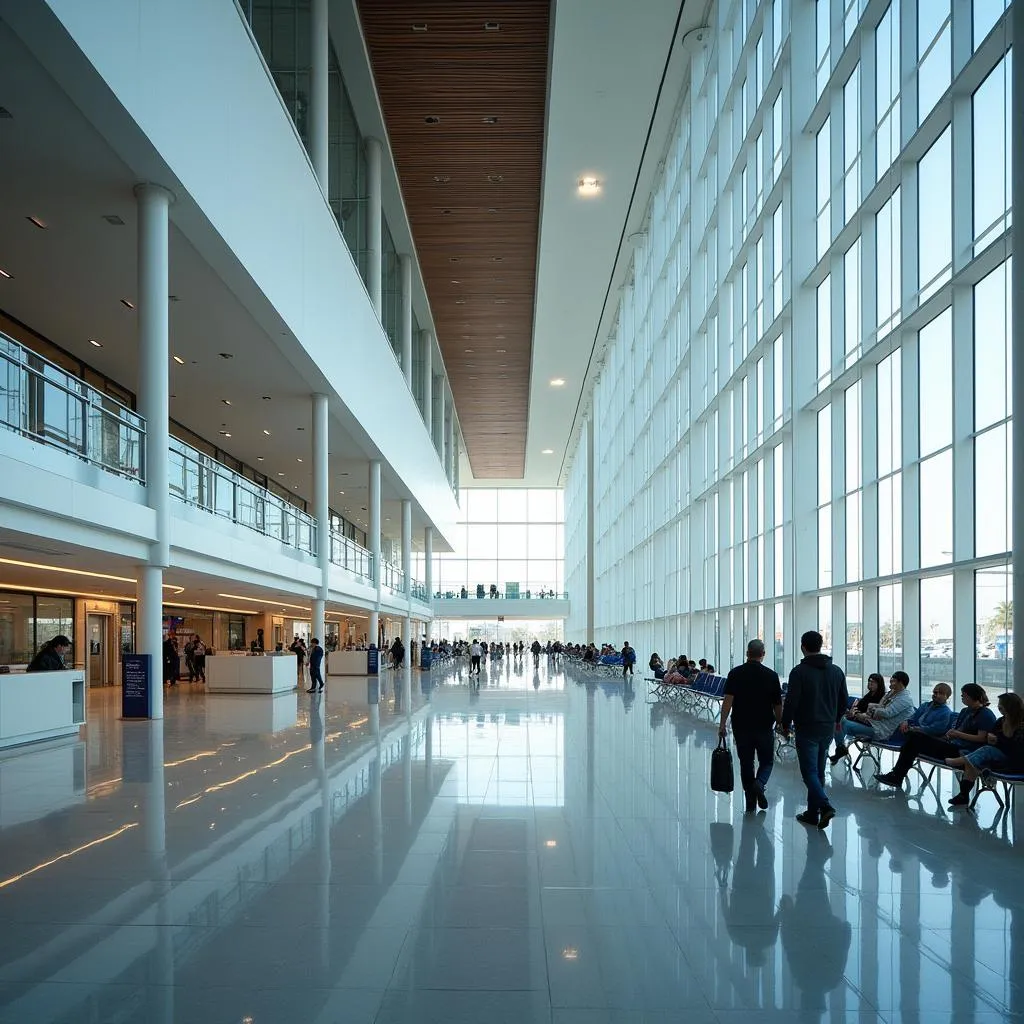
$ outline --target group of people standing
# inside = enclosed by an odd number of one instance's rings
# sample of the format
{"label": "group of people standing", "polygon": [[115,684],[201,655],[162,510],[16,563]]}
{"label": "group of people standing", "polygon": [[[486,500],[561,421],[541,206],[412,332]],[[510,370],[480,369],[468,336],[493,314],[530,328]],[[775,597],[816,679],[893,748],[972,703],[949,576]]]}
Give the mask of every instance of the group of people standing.
{"label": "group of people standing", "polygon": [[163,682],[168,685],[176,685],[181,672],[181,655],[184,654],[186,669],[189,683],[206,682],[206,660],[208,649],[198,634],[192,634],[186,642],[183,649],[179,649],[178,636],[171,634],[164,639],[162,653]]}
{"label": "group of people standing", "polygon": [[[883,785],[900,786],[918,757],[925,756],[962,770],[959,792],[948,802],[952,808],[968,806],[973,785],[987,768],[1024,773],[1024,699],[1011,692],[998,697],[999,719],[990,709],[986,691],[974,682],[961,687],[962,711],[957,715],[947,706],[953,690],[945,683],[935,684],[931,700],[916,707],[908,691],[910,677],[900,669],[891,674],[888,689],[880,673],[869,676],[867,694],[851,703],[844,672],[822,653],[823,639],[818,631],[807,631],[801,638],[802,661],[791,670],[784,696],[778,674],[764,665],[765,647],[760,639],[748,642],[746,662],[732,669],[727,677],[718,734],[724,738],[730,716],[747,812],[768,808],[766,790],[774,763],[774,730],[794,739],[800,771],[808,793],[807,809],[796,816],[801,823],[826,829],[836,813],[825,788],[825,762],[835,765],[849,754],[850,740],[900,741],[900,752],[893,770],[874,776]],[[828,755],[834,741],[835,753]]]}

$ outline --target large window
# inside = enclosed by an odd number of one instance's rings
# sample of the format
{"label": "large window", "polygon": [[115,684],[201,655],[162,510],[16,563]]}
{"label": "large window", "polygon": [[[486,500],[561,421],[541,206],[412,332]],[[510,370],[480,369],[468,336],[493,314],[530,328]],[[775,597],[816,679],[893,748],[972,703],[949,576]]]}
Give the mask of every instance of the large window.
{"label": "large window", "polygon": [[[460,518],[454,538],[454,552],[434,555],[434,591],[458,597],[464,587],[469,595],[476,596],[480,587],[486,595],[494,584],[501,595],[537,596],[553,592],[560,594],[565,591],[564,556],[565,549],[563,495],[562,489],[492,488],[470,488],[460,492]],[[416,575],[422,579],[422,558],[420,554],[415,567]]]}
{"label": "large window", "polygon": [[[64,635],[74,640],[74,598],[0,591],[0,665],[21,665],[29,663],[41,646],[55,636]],[[74,662],[76,653],[73,645],[65,660],[70,664]]]}

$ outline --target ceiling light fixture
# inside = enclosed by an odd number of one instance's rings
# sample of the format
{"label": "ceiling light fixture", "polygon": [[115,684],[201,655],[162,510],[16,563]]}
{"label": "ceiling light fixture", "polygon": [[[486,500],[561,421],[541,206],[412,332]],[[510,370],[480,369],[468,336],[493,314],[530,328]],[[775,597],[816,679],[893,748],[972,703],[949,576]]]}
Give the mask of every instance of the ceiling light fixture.
{"label": "ceiling light fixture", "polygon": [[440,183],[445,184],[450,182],[451,178],[449,175],[434,175],[433,179],[436,183]]}
{"label": "ceiling light fixture", "polygon": [[496,349],[496,353],[499,354],[505,354],[507,350],[503,348],[499,349]]}
{"label": "ceiling light fixture", "polygon": [[231,433],[227,431],[222,430],[218,432],[220,435],[229,438],[233,437]]}
{"label": "ceiling light fixture", "polygon": [[222,403],[226,406],[231,406],[232,404],[230,400],[226,399],[221,399]]}
{"label": "ceiling light fixture", "polygon": [[34,215],[29,215],[26,219],[35,226],[40,229],[47,229],[47,224],[42,219]]}
{"label": "ceiling light fixture", "polygon": [[297,457],[296,461],[300,463],[304,462],[302,461],[304,460],[300,457]]}
{"label": "ceiling light fixture", "polygon": [[103,346],[101,342],[95,339],[88,338],[89,344],[97,348],[102,348]]}
{"label": "ceiling light fixture", "polygon": [[577,186],[579,194],[583,196],[591,196],[599,194],[601,190],[601,182],[595,177],[582,177],[578,179]]}
{"label": "ceiling light fixture", "polygon": [[412,26],[412,32],[424,33],[428,31],[428,27],[426,23],[414,23]]}
{"label": "ceiling light fixture", "polygon": [[566,381],[562,378],[554,378],[549,381],[551,387],[561,387],[565,385]]}
{"label": "ceiling light fixture", "polygon": [[439,116],[433,115],[429,115],[424,118],[425,123],[432,125],[440,124],[441,119]]}
{"label": "ceiling light fixture", "polygon": [[544,449],[542,450],[542,454],[549,455],[553,454],[553,450],[549,448],[548,449]]}
{"label": "ceiling light fixture", "polygon": [[225,352],[218,353],[222,359],[229,360],[233,358],[233,353]]}
{"label": "ceiling light fixture", "polygon": [[135,306],[129,299],[125,298],[121,298],[120,301],[123,306],[130,310],[135,310]]}
{"label": "ceiling light fixture", "polygon": [[282,477],[286,474],[283,472],[279,472],[276,474],[280,477]]}
{"label": "ceiling light fixture", "polygon": [[501,26],[499,22],[492,21],[484,23],[484,31],[496,31],[500,30]]}
{"label": "ceiling light fixture", "polygon": [[0,268],[0,277],[10,280],[13,276],[8,272]]}
{"label": "ceiling light fixture", "polygon": [[257,459],[258,462],[262,462],[264,461],[264,457],[260,456],[258,456]]}
{"label": "ceiling light fixture", "polygon": [[449,262],[454,263],[459,263],[461,258],[457,256],[452,256],[450,257],[449,258]]}
{"label": "ceiling light fixture", "polygon": [[504,179],[503,175],[499,174],[489,174],[487,177],[488,182],[497,184],[498,183],[502,183]]}
{"label": "ceiling light fixture", "polygon": [[125,222],[119,215],[113,214],[102,215],[102,219],[112,226],[123,226]]}
{"label": "ceiling light fixture", "polygon": [[272,396],[268,395],[263,395],[261,400],[268,401],[272,400]]}
{"label": "ceiling light fixture", "polygon": [[172,356],[173,361],[180,365],[185,365],[185,360],[176,354]]}
{"label": "ceiling light fixture", "polygon": [[496,125],[499,120],[497,116],[487,116],[482,119],[482,123],[490,125]]}

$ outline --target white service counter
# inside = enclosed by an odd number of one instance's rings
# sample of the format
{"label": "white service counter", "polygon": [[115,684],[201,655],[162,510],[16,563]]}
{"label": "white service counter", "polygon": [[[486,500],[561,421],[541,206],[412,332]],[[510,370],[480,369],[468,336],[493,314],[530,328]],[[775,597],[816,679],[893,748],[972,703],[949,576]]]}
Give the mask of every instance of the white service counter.
{"label": "white service counter", "polygon": [[328,669],[326,675],[331,676],[367,676],[367,658],[368,652],[364,650],[338,650],[327,654]]}
{"label": "white service counter", "polygon": [[77,733],[80,726],[85,723],[85,681],[83,669],[49,672],[15,673],[0,676],[0,749]]}
{"label": "white service counter", "polygon": [[288,692],[297,689],[297,668],[295,655],[290,652],[280,655],[249,656],[243,655],[206,655],[206,689],[208,693],[233,693],[268,694]]}

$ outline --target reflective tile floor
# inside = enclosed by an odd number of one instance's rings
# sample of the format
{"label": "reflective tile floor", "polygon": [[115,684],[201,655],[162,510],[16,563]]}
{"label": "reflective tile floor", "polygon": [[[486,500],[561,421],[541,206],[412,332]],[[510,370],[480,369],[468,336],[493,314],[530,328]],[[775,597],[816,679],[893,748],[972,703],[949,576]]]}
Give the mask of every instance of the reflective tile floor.
{"label": "reflective tile floor", "polygon": [[980,1022],[1024,1017],[1024,890],[1012,816],[998,817],[991,796],[972,814],[946,815],[949,789],[882,793],[841,766],[831,776],[839,816],[825,835],[794,822],[804,795],[791,760],[776,766],[767,814],[745,817],[740,798],[710,794],[706,780],[715,727],[693,715],[646,703],[642,679],[626,692],[618,681],[507,664],[484,670],[479,691],[468,688],[465,668],[382,680],[329,681],[327,697],[212,697],[183,685],[169,695],[163,723],[120,722],[115,690],[91,693],[82,739],[5,756],[0,769],[0,1020],[25,1024],[171,1024],[531,1024],[636,1024],[673,1021]]}

